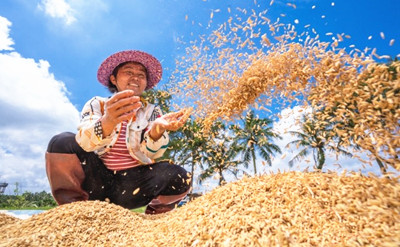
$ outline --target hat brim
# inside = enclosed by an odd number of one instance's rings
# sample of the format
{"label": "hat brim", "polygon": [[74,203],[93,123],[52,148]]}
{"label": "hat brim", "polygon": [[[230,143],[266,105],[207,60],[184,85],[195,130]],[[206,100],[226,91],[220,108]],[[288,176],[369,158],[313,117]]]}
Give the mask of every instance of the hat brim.
{"label": "hat brim", "polygon": [[136,62],[142,64],[146,68],[148,77],[147,82],[146,90],[153,88],[161,79],[162,75],[162,67],[160,63],[156,58],[149,54],[141,51],[133,50],[126,50],[128,51],[123,51],[113,54],[103,61],[98,70],[97,75],[98,81],[102,84],[108,87],[110,77],[115,68],[119,65],[126,62]]}

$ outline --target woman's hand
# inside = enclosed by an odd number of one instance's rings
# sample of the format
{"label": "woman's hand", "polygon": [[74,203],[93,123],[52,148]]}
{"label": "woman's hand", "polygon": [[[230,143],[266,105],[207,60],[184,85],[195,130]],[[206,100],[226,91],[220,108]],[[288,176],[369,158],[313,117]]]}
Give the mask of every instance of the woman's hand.
{"label": "woman's hand", "polygon": [[151,138],[155,141],[159,139],[163,134],[166,130],[169,131],[175,131],[181,128],[186,122],[191,113],[192,109],[183,109],[177,112],[172,112],[164,115],[154,121],[151,129],[149,133]]}
{"label": "woman's hand", "polygon": [[136,111],[143,105],[140,101],[140,97],[134,96],[134,92],[131,90],[126,90],[117,93],[112,96],[105,104],[105,113],[101,120],[103,132],[103,136],[105,137],[111,134],[112,131],[116,125],[123,121],[127,121],[136,116]]}

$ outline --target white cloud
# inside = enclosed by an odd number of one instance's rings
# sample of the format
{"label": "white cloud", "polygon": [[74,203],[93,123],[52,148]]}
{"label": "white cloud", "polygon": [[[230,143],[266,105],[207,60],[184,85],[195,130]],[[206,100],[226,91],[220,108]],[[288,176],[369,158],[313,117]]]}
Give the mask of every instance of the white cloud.
{"label": "white cloud", "polygon": [[11,22],[7,19],[1,16],[0,17],[0,51],[5,50],[12,50],[14,49],[10,46],[14,44],[13,40],[9,37],[9,31],[10,31],[9,27],[11,26]]}
{"label": "white cloud", "polygon": [[[42,0],[37,6],[37,8],[45,13],[49,17],[62,20],[66,26],[70,26],[75,23],[79,22],[79,24],[84,26],[90,23],[97,26],[104,20],[102,14],[109,11],[109,5],[102,0],[87,0],[83,1],[79,0]],[[87,28],[83,29],[87,32]],[[101,24],[104,25],[105,23]]]}
{"label": "white cloud", "polygon": [[38,8],[43,11],[49,16],[53,18],[57,18],[61,19],[66,23],[64,24],[69,25],[73,23],[77,20],[75,16],[75,9],[71,8],[70,4],[66,2],[63,0],[42,0],[40,4],[38,4]]}
{"label": "white cloud", "polygon": [[108,12],[110,7],[109,5],[110,3],[105,2],[102,0],[88,0],[84,1],[78,0],[69,0],[70,7],[71,6],[74,10],[74,11],[79,18],[77,19],[83,18],[83,15],[92,18],[99,14],[106,12]]}
{"label": "white cloud", "polygon": [[[22,190],[35,191],[49,190],[45,169],[44,157],[48,142],[53,135],[63,131],[75,131],[79,118],[79,112],[67,97],[68,93],[64,83],[55,79],[53,74],[49,72],[49,63],[43,60],[37,61],[33,59],[23,57],[17,52],[0,53],[0,97],[0,181],[7,181],[10,185],[6,193],[12,193],[15,182],[19,183]],[[0,35],[8,37],[8,32],[2,31]]]}

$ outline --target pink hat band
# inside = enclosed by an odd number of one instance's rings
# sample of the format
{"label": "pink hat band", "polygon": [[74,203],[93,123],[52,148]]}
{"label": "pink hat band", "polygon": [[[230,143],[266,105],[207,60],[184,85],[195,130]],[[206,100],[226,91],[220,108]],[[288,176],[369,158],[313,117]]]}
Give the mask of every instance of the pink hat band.
{"label": "pink hat band", "polygon": [[117,66],[123,63],[128,62],[136,62],[142,64],[146,68],[148,76],[147,81],[147,85],[146,90],[153,88],[161,79],[162,75],[162,67],[160,63],[156,58],[149,54],[141,51],[133,50],[126,50],[128,51],[123,51],[113,54],[103,61],[98,70],[97,75],[98,81],[102,84],[108,87],[109,79],[112,73]]}

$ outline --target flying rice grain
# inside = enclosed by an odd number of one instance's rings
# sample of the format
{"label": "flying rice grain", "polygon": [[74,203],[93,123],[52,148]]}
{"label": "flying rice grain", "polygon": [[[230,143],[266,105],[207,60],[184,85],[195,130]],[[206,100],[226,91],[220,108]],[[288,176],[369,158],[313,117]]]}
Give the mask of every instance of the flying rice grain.
{"label": "flying rice grain", "polygon": [[[383,108],[382,112],[393,115],[387,108],[398,109],[398,95],[391,95],[387,100],[383,100],[379,94],[381,90],[372,91],[367,88],[361,93],[358,88],[366,73],[375,73],[377,78],[382,78],[374,83],[368,83],[374,87],[378,86],[382,79],[387,78],[383,70],[376,70],[377,66],[356,48],[347,54],[343,49],[335,50],[343,39],[342,34],[338,34],[338,39],[331,44],[332,51],[327,51],[328,43],[322,43],[318,41],[318,34],[314,39],[307,36],[304,46],[287,42],[292,36],[289,31],[286,35],[272,36],[280,42],[272,47],[270,51],[265,54],[258,52],[257,59],[247,57],[247,70],[242,76],[244,82],[247,73],[249,77],[257,78],[257,82],[251,79],[246,83],[241,84],[242,79],[235,74],[230,80],[234,83],[238,80],[239,84],[229,84],[222,87],[218,84],[212,85],[214,78],[203,77],[202,83],[206,83],[206,88],[210,89],[220,87],[229,90],[221,90],[219,95],[213,94],[218,101],[208,103],[203,101],[200,111],[204,108],[209,119],[204,123],[212,123],[214,119],[236,116],[251,104],[259,107],[257,98],[265,92],[270,92],[271,98],[278,94],[290,101],[295,99],[291,96],[291,92],[301,95],[311,92],[315,95],[323,95],[322,99],[313,100],[312,105],[321,104],[334,106],[333,100],[340,101],[345,99],[347,105],[341,104],[338,109],[342,112],[336,115],[335,122],[349,116],[356,122],[360,119],[367,119],[371,124],[367,125],[372,128],[372,123],[379,125],[380,121],[376,118],[382,114],[375,114],[373,109],[362,101],[358,103],[360,107],[349,104],[353,93],[358,91],[362,95],[362,99],[369,100],[372,94],[379,97],[379,101],[374,100],[376,106]],[[347,138],[354,136],[365,136],[366,128],[359,130],[355,129],[353,134],[348,132],[343,133],[344,143],[351,143]],[[318,83],[309,91],[308,78],[316,78]],[[357,114],[353,111],[341,110],[342,107],[357,109],[364,111]],[[349,81],[348,85],[337,87],[341,77],[345,81]],[[279,26],[275,23],[270,25],[270,30],[274,34]],[[334,55],[335,62],[326,59],[326,53]],[[227,75],[232,72],[223,67],[220,74]],[[322,115],[324,120],[320,119],[321,122],[328,122],[331,117]],[[244,57],[242,53],[238,54],[229,53],[225,58],[231,55],[238,57]],[[241,48],[251,43],[247,38],[245,43],[240,43]],[[370,56],[380,57],[376,54],[376,49],[372,49]],[[386,139],[393,134],[384,129]],[[283,61],[288,61],[287,70],[281,65]],[[293,65],[294,57],[299,59],[297,67]],[[360,74],[355,68],[363,66],[364,70]],[[388,138],[392,140],[394,145],[399,142],[398,138]],[[261,37],[264,43],[268,43],[265,39],[267,35],[262,33]],[[391,81],[391,87],[398,87],[395,81]],[[293,83],[292,80],[301,80],[301,84]],[[284,80],[277,79],[281,75],[286,75]],[[395,62],[393,65],[398,71],[399,65]],[[321,75],[326,75],[330,78],[329,82]],[[373,146],[369,144],[364,144],[365,149]],[[346,89],[349,96],[342,96]],[[315,58],[323,60],[319,65]],[[213,67],[214,74],[220,73]],[[369,47],[363,53],[368,54]],[[285,83],[284,87],[280,85],[281,81]],[[389,164],[395,164],[388,158]],[[312,69],[305,62],[313,65]],[[289,30],[293,30],[293,26],[290,26]],[[345,38],[351,38],[347,34]],[[387,58],[385,55],[379,58]],[[228,99],[224,104],[224,98]],[[269,98],[264,102],[270,102]],[[395,121],[390,123],[396,125]],[[275,60],[275,56],[280,57]],[[328,63],[323,63],[324,59]],[[396,119],[390,117],[386,119]],[[394,149],[389,147],[390,151]],[[222,96],[227,93],[226,97]],[[395,129],[390,127],[387,129]],[[392,154],[393,151],[387,153]],[[246,67],[245,65],[239,67]]]}
{"label": "flying rice grain", "polygon": [[132,194],[135,195],[140,191],[140,188],[136,188],[133,192]]}

